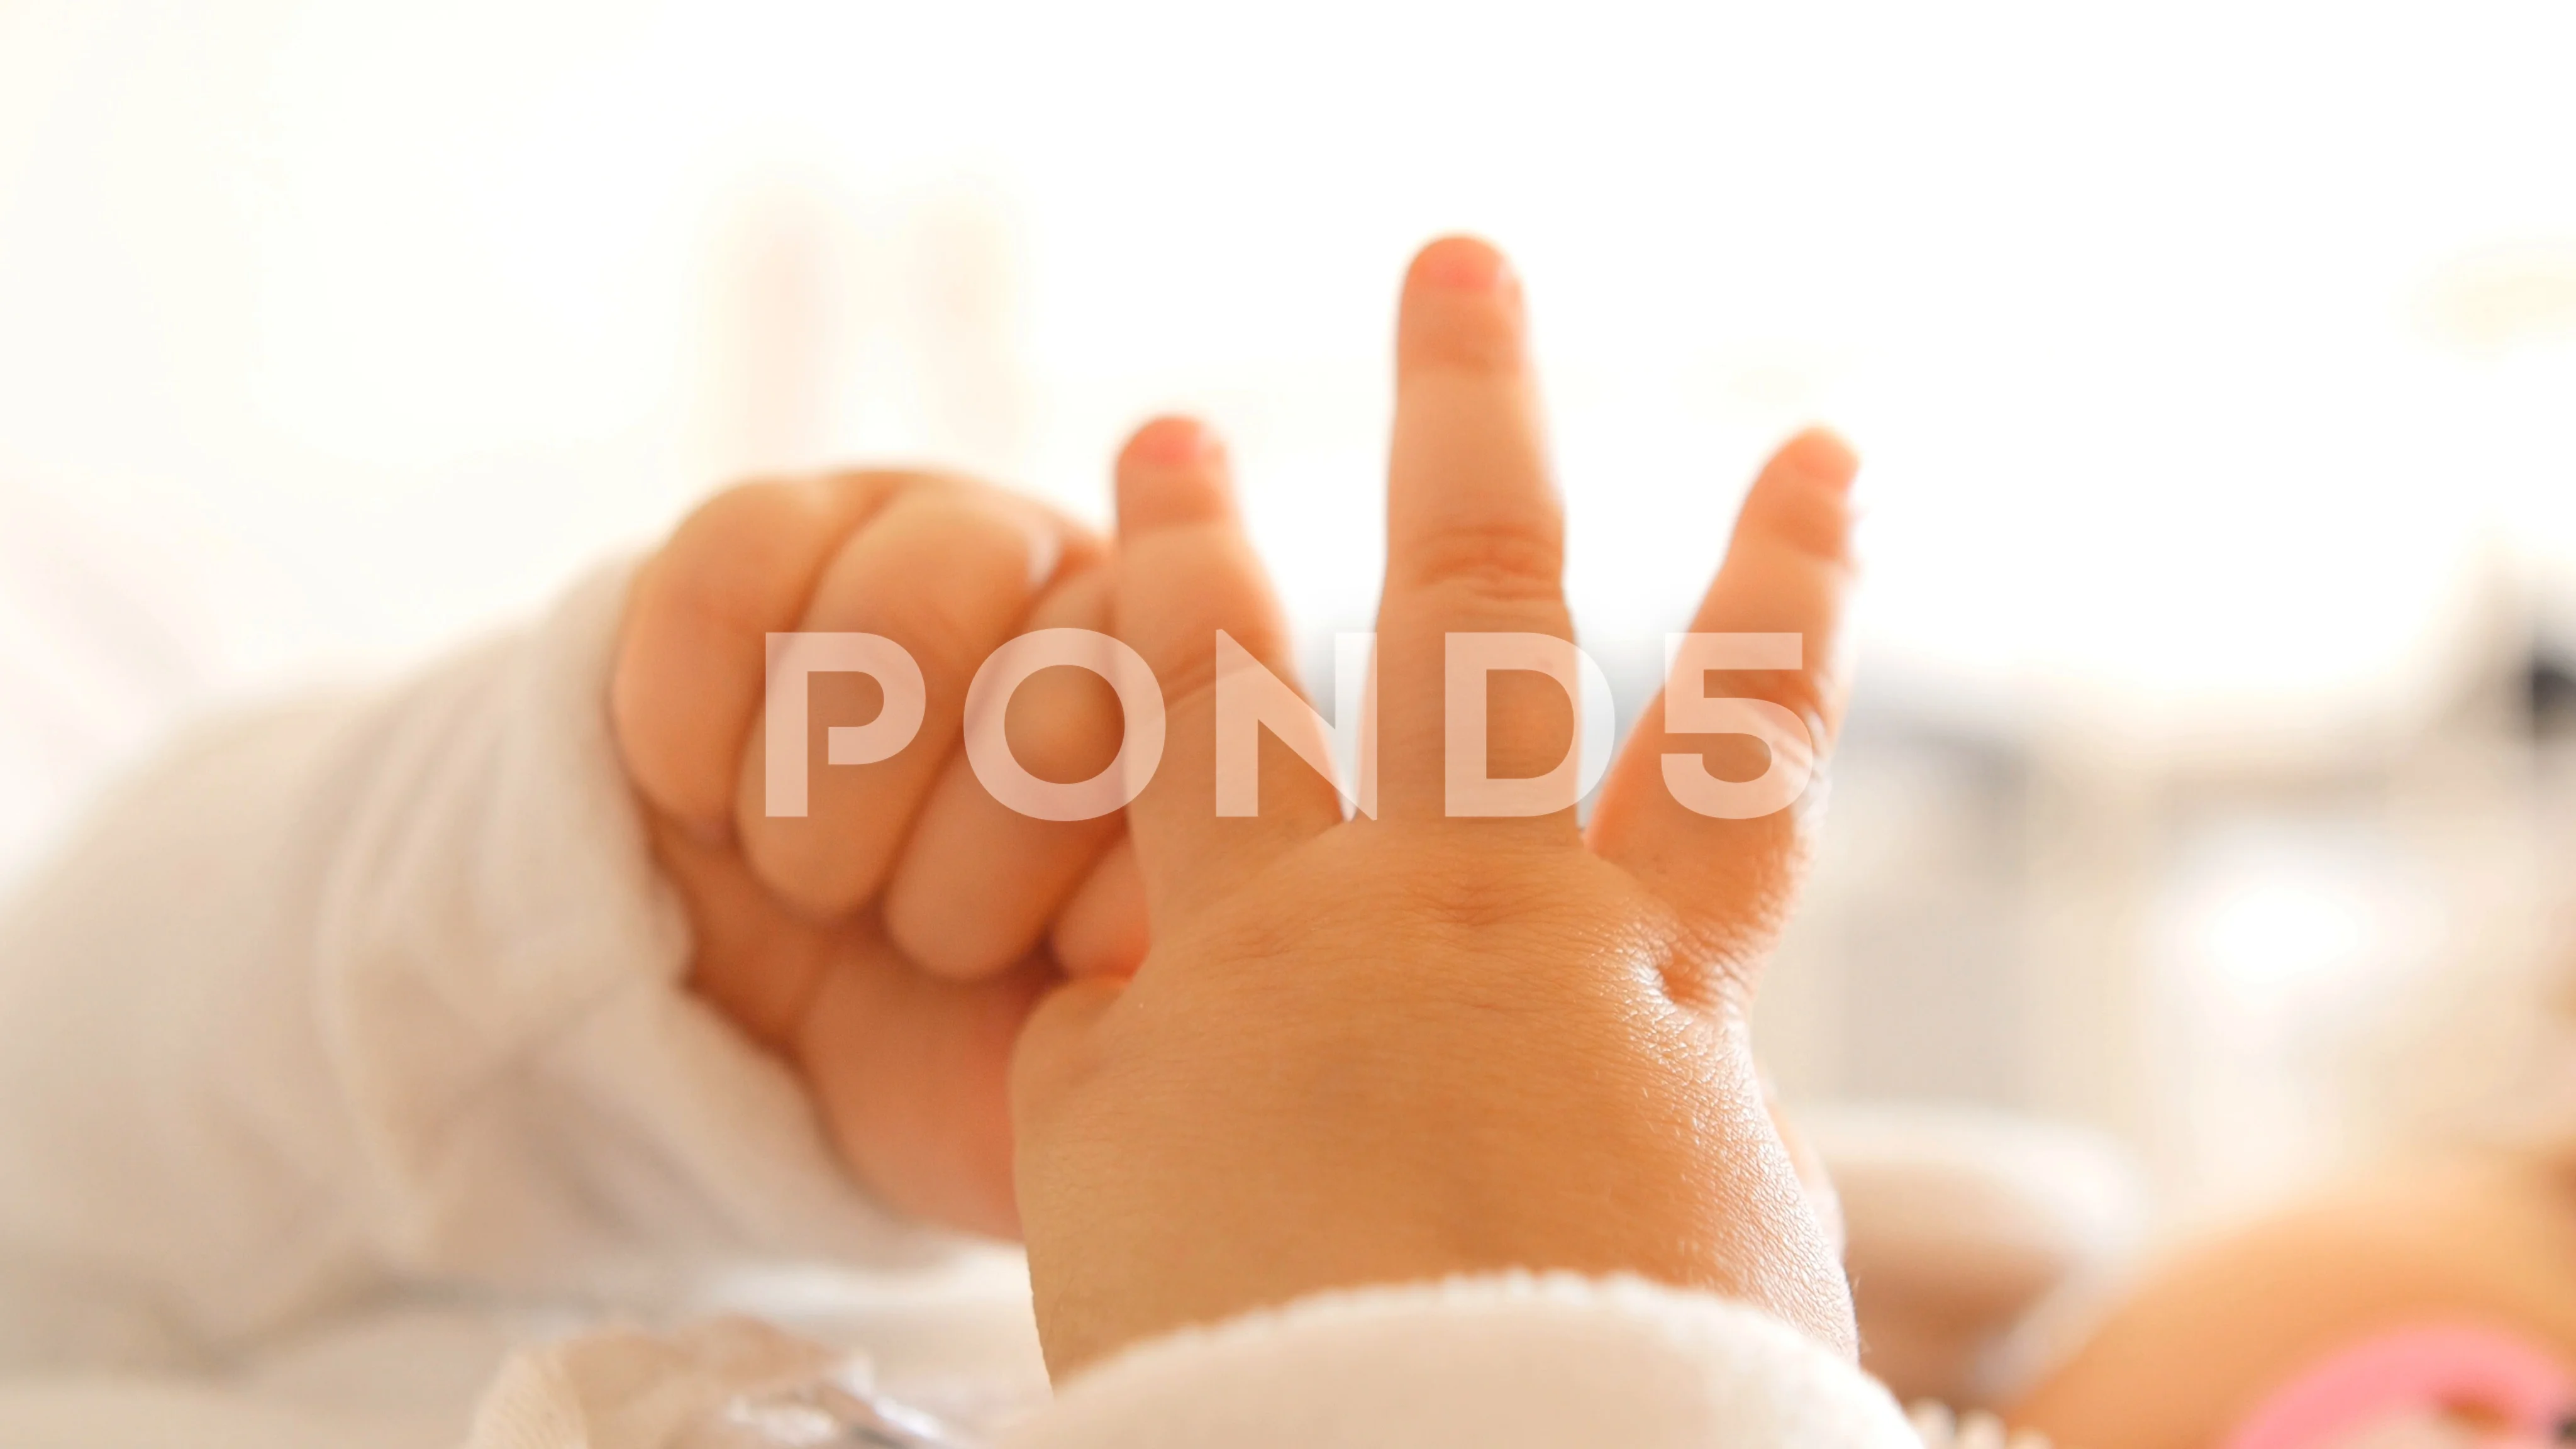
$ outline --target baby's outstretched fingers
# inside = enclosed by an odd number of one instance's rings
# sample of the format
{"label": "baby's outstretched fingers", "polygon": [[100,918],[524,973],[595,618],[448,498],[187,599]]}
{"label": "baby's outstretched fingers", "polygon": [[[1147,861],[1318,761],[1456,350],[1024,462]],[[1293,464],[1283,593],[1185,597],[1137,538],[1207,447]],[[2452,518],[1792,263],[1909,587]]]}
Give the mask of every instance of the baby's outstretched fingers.
{"label": "baby's outstretched fingers", "polygon": [[[1540,404],[1528,351],[1522,289],[1504,258],[1484,241],[1456,236],[1429,244],[1416,258],[1406,279],[1398,328],[1396,408],[1388,493],[1388,558],[1379,620],[1382,819],[1416,820],[1485,812],[1460,797],[1452,782],[1463,772],[1500,778],[1541,776],[1566,756],[1576,717],[1558,684],[1518,668],[1472,678],[1492,681],[1484,760],[1451,749],[1449,682],[1453,635],[1519,634],[1571,640],[1570,616],[1562,593],[1563,511],[1547,458]],[[1569,790],[1562,806],[1531,826],[1549,836],[1573,837],[1573,797]]]}
{"label": "baby's outstretched fingers", "polygon": [[[1117,632],[1153,672],[1166,706],[1165,740],[1160,764],[1128,810],[1152,917],[1159,923],[1232,889],[1265,861],[1341,821],[1333,786],[1266,731],[1259,736],[1258,809],[1250,816],[1222,815],[1217,810],[1219,749],[1216,710],[1220,669],[1258,667],[1287,682],[1295,678],[1285,622],[1234,504],[1224,451],[1211,433],[1191,420],[1166,417],[1141,428],[1123,451],[1117,465],[1118,545]],[[1220,654],[1220,631],[1253,662]],[[1128,719],[1131,741],[1139,721]]]}
{"label": "baby's outstretched fingers", "polygon": [[[1849,1352],[1850,1297],[1804,1190],[1768,1119],[1739,1014],[1710,1010],[1671,983],[1697,975],[1709,932],[1678,904],[1703,882],[1683,871],[1756,857],[1785,893],[1788,853],[1634,813],[1614,862],[1585,849],[1574,827],[1574,696],[1600,683],[1574,651],[1560,579],[1562,512],[1549,477],[1516,285],[1491,247],[1458,238],[1425,249],[1406,281],[1380,633],[1378,817],[1342,821],[1330,784],[1286,747],[1260,762],[1257,802],[1232,769],[1270,741],[1235,710],[1254,688],[1286,728],[1321,733],[1312,711],[1286,691],[1278,615],[1248,553],[1215,449],[1189,424],[1157,423],[1122,458],[1119,630],[1155,671],[1171,702],[1167,757],[1129,811],[1152,947],[1131,977],[1077,963],[1074,911],[1059,930],[1059,959],[1077,974],[1034,1010],[1013,1062],[1015,1168],[1042,1341],[1051,1368],[1064,1374],[1151,1335],[1332,1289],[1513,1269],[1625,1274],[1708,1290],[1771,1310]],[[1839,611],[1838,517],[1807,495],[1832,471],[1799,452],[1764,482],[1705,617],[1710,627],[1813,634],[1822,660]],[[1248,653],[1210,658],[1220,628]],[[1748,958],[1769,945],[1748,928],[1735,939]]]}
{"label": "baby's outstretched fingers", "polygon": [[1685,999],[1744,987],[1785,921],[1804,862],[1808,819],[1801,807],[1841,720],[1845,692],[1843,628],[1854,577],[1849,489],[1858,467],[1852,451],[1830,432],[1811,430],[1790,440],[1770,459],[1745,499],[1726,557],[1691,626],[1692,641],[1676,651],[1666,690],[1641,719],[1614,768],[1589,831],[1593,848],[1632,872],[1682,913],[1705,943],[1702,980],[1671,983]]}

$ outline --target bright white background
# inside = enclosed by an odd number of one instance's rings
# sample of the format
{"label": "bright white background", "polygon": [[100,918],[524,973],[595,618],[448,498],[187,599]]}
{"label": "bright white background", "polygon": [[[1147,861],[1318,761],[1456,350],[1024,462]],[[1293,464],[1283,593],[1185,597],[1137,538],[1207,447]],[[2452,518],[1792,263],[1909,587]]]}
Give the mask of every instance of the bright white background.
{"label": "bright white background", "polygon": [[204,702],[400,663],[539,604],[591,558],[650,539],[692,498],[745,469],[897,455],[984,469],[1098,515],[1105,462],[1125,428],[1161,407],[1200,409],[1234,437],[1257,530],[1303,626],[1354,627],[1373,606],[1390,303],[1409,249],[1440,230],[1477,229],[1509,246],[1529,279],[1573,517],[1577,611],[1609,652],[1675,624],[1714,562],[1749,470],[1795,424],[1830,419],[1864,451],[1872,580],[1861,663],[1880,690],[1991,730],[2068,719],[2167,749],[2260,737],[2303,750],[2432,713],[2503,622],[2568,616],[2576,531],[2576,12],[2564,6],[1810,6],[603,4],[531,0],[398,5],[0,0],[0,863],[31,848],[104,769]]}
{"label": "bright white background", "polygon": [[[2576,546],[2572,348],[2576,284],[2576,22],[2562,6],[2377,8],[1782,7],[638,5],[17,4],[0,8],[0,475],[201,575],[225,667],[263,673],[318,655],[375,657],[533,603],[577,564],[745,464],[898,452],[952,454],[1090,508],[1118,432],[1155,405],[1198,405],[1238,433],[1264,538],[1306,613],[1366,612],[1389,299],[1407,249],[1442,228],[1479,228],[1515,250],[1535,291],[1577,523],[1579,597],[1609,631],[1660,627],[1710,564],[1744,473],[1783,427],[1828,416],[1868,451],[1880,648],[2001,679],[2067,669],[2139,689],[2254,696],[2364,690],[2404,661],[2483,554],[2564,560]],[[815,302],[784,368],[817,396],[749,414],[741,320],[764,286]],[[2523,286],[2527,327],[2459,292]]]}

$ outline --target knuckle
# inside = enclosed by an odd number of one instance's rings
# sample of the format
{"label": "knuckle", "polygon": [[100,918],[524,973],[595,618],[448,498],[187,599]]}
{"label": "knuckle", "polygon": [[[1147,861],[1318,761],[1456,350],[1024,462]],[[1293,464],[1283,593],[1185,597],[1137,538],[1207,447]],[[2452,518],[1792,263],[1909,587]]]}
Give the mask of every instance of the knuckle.
{"label": "knuckle", "polygon": [[852,578],[841,586],[857,593],[851,612],[877,619],[880,631],[909,647],[933,653],[948,669],[970,674],[1026,605],[1030,591],[1033,541],[1030,531],[1002,512],[961,499],[926,499],[904,519],[887,518],[884,533],[860,557],[874,577]]}
{"label": "knuckle", "polygon": [[1233,922],[1212,937],[1204,938],[1203,958],[1222,963],[1225,974],[1236,980],[1275,985],[1284,979],[1281,968],[1298,962],[1314,938],[1309,921],[1264,917]]}
{"label": "knuckle", "polygon": [[1523,366],[1524,348],[1519,325],[1510,317],[1487,309],[1442,309],[1439,313],[1407,320],[1398,338],[1405,375],[1415,378],[1455,373],[1480,381],[1516,375]]}
{"label": "knuckle", "polygon": [[1498,602],[1517,603],[1554,599],[1560,594],[1563,557],[1561,533],[1554,521],[1502,521],[1445,529],[1411,547],[1403,568],[1407,582],[1415,586],[1450,585]]}
{"label": "knuckle", "polygon": [[815,550],[808,538],[819,521],[810,489],[798,484],[772,481],[744,484],[714,497],[683,521],[642,583],[669,609],[702,617],[731,632],[762,632],[779,626],[793,609]]}
{"label": "knuckle", "polygon": [[961,618],[949,602],[930,591],[896,591],[875,602],[870,632],[881,633],[903,647],[919,664],[927,678],[954,680],[961,687],[982,663],[986,644],[971,621]]}
{"label": "knuckle", "polygon": [[779,832],[747,831],[745,837],[757,877],[795,916],[808,923],[829,923],[846,917],[866,901],[872,881],[855,877],[840,861],[828,854],[800,848],[786,841]]}
{"label": "knuckle", "polygon": [[1432,866],[1409,876],[1403,886],[1403,909],[1411,917],[1443,935],[1478,936],[1526,918],[1546,895],[1544,888],[1534,884],[1527,872],[1494,868],[1494,862],[1479,853],[1448,866]]}
{"label": "knuckle", "polygon": [[840,490],[863,502],[890,497],[899,493],[943,493],[977,485],[960,475],[935,470],[871,468],[844,468],[828,472],[822,480],[826,486]]}
{"label": "knuckle", "polygon": [[1179,647],[1154,660],[1156,679],[1164,700],[1167,717],[1195,717],[1202,712],[1213,715],[1219,674],[1212,632],[1208,644],[1201,648]]}

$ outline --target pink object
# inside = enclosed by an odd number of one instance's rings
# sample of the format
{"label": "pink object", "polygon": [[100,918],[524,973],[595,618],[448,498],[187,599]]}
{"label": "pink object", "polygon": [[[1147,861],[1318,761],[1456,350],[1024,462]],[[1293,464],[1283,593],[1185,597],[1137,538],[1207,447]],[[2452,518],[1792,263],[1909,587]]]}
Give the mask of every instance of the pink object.
{"label": "pink object", "polygon": [[2468,1324],[2426,1324],[2379,1334],[2327,1356],[2270,1397],[2224,1441],[2225,1449],[2328,1449],[2367,1428],[2406,1419],[2425,1421],[2449,1412],[2466,1424],[2485,1425],[2486,1438],[2462,1441],[2496,1446],[2557,1445],[2576,1406],[2576,1380],[2561,1360],[2514,1334]]}

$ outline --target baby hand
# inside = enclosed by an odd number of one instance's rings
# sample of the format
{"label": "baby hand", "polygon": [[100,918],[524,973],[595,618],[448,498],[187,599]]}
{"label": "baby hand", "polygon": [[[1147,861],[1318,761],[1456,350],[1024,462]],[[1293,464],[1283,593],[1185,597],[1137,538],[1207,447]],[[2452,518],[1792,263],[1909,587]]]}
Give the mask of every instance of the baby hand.
{"label": "baby hand", "polygon": [[[1020,1200],[1047,1359],[1060,1374],[1143,1337],[1331,1288],[1515,1267],[1640,1274],[1760,1304],[1849,1351],[1853,1337],[1846,1285],[1770,1120],[1746,1043],[1744,1015],[1804,868],[1808,817],[1794,806],[1756,819],[1715,819],[1685,808],[1666,785],[1666,755],[1706,760],[1720,778],[1760,773],[1764,753],[1746,737],[1670,735],[1653,707],[1613,768],[1587,838],[1572,808],[1521,818],[1454,818],[1445,810],[1445,647],[1454,632],[1572,633],[1560,582],[1563,520],[1544,454],[1518,284],[1489,247],[1453,238],[1417,258],[1402,301],[1378,688],[1379,818],[1343,820],[1332,786],[1265,733],[1255,817],[1216,814],[1215,631],[1287,678],[1290,641],[1235,513],[1220,449],[1192,423],[1169,419],[1142,430],[1120,458],[1115,630],[1155,668],[1169,703],[1165,755],[1128,817],[1152,919],[1152,947],[1133,979],[1083,978],[1053,991],[1030,1020],[1014,1069]],[[1848,579],[1846,491],[1855,463],[1829,435],[1790,442],[1756,481],[1694,631],[1800,633],[1806,668],[1721,675],[1711,694],[1766,699],[1801,718],[1821,749],[1841,711],[1836,642]],[[1501,673],[1491,681],[1490,774],[1534,776],[1564,757],[1575,724],[1563,690],[1534,674]]]}
{"label": "baby hand", "polygon": [[[971,482],[899,472],[738,486],[703,505],[639,572],[624,621],[610,698],[615,739],[648,814],[656,856],[686,902],[696,938],[690,986],[801,1073],[851,1169],[889,1206],[922,1218],[995,1235],[1016,1236],[1005,1076],[1012,1044],[1031,1005],[1055,975],[1037,946],[1051,921],[1122,827],[1118,816],[1079,822],[1040,821],[1005,809],[982,788],[957,748],[967,684],[995,646],[1028,628],[1105,626],[1109,587],[1097,538],[1032,503]],[[768,813],[762,747],[768,633],[864,632],[894,639],[919,665],[927,697],[919,733],[895,756],[864,767],[828,765],[825,728],[873,719],[882,691],[864,674],[810,675],[806,815]],[[1115,753],[1120,715],[1106,688],[1070,670],[1035,675],[1015,695],[1007,730],[1021,764],[1046,779],[1086,779]]]}

